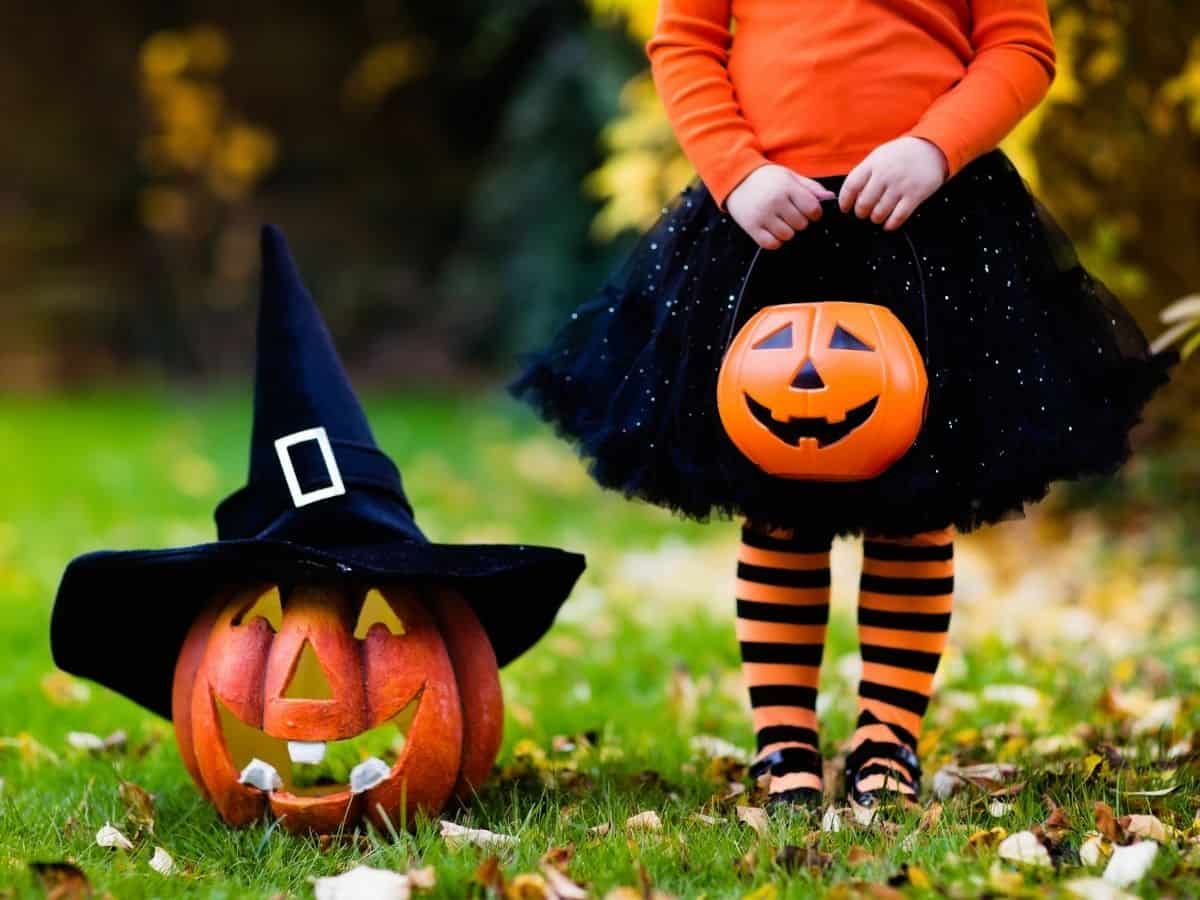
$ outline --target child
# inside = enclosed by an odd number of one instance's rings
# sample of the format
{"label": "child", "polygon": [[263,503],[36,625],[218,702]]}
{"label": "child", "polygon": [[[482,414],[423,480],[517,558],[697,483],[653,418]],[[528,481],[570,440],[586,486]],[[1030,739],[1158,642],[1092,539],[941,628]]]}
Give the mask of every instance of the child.
{"label": "child", "polygon": [[[1150,355],[1143,334],[1105,288],[1088,274],[996,144],[1043,99],[1054,75],[1055,55],[1045,0],[663,0],[656,33],[648,46],[654,77],[676,135],[703,182],[685,190],[596,297],[582,306],[514,387],[582,448],[599,483],[702,520],[716,512],[745,518],[737,570],[737,627],[757,738],[756,774],[768,775],[772,802],[819,803],[823,785],[815,709],[829,599],[829,548],[835,534],[865,534],[858,622],[864,665],[846,775],[851,801],[870,808],[887,798],[913,800],[921,788],[916,746],[951,617],[954,533],[1017,515],[1055,480],[1114,471],[1128,455],[1127,435],[1152,391],[1165,380],[1168,360]],[[771,478],[740,454],[721,427],[715,404],[717,375],[730,335],[763,305],[854,299],[886,306],[909,328],[924,354],[928,375],[928,414],[915,444],[895,465],[868,481],[831,482]]]}

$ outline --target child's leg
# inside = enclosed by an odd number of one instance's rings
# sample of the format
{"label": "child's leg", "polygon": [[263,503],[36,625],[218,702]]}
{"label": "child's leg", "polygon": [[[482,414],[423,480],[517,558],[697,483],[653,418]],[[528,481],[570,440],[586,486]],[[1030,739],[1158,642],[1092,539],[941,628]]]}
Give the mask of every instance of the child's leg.
{"label": "child's leg", "polygon": [[744,529],[738,555],[737,590],[737,636],[740,643],[744,677],[749,689],[758,752],[755,769],[773,774],[768,791],[777,795],[822,791],[822,770],[815,709],[829,606],[831,537],[802,537],[786,531],[767,531],[748,524]]}
{"label": "child's leg", "polygon": [[[859,717],[850,755],[860,778],[850,787],[865,795],[881,790],[895,790],[912,795],[916,748],[932,688],[933,678],[947,642],[953,596],[953,528],[949,528],[901,539],[866,536],[858,616],[863,669],[859,692]],[[891,772],[913,777],[889,778]]]}

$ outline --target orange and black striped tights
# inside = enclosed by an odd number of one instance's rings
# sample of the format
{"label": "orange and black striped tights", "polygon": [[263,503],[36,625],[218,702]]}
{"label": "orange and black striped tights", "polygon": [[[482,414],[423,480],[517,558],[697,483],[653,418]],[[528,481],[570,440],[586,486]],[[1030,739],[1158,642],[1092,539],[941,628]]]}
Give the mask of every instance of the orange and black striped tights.
{"label": "orange and black striped tights", "polygon": [[[822,786],[816,703],[830,601],[830,539],[744,526],[737,569],[737,633],[751,702],[759,762],[769,760],[771,795],[819,792]],[[869,792],[887,790],[909,795],[914,791],[898,758],[915,751],[936,670],[947,641],[953,594],[953,528],[902,538],[865,537],[857,623],[863,661],[858,703],[858,723],[849,750],[865,749],[858,790]]]}

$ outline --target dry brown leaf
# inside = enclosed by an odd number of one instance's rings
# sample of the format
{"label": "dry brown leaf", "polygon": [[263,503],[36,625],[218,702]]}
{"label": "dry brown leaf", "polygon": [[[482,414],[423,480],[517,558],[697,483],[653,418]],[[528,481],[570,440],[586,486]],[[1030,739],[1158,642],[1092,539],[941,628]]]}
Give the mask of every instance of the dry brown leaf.
{"label": "dry brown leaf", "polygon": [[919,821],[917,831],[920,832],[927,832],[932,830],[940,821],[943,810],[943,805],[939,802],[935,801],[926,808]]}
{"label": "dry brown leaf", "polygon": [[155,847],[151,860],[148,863],[149,867],[164,876],[169,876],[175,873],[176,867],[173,858],[162,846]]}
{"label": "dry brown leaf", "polygon": [[553,900],[545,880],[542,876],[532,873],[522,873],[517,875],[507,883],[502,896],[507,900]]}
{"label": "dry brown leaf", "polygon": [[734,859],[733,864],[734,873],[741,877],[749,877],[753,875],[757,868],[758,862],[758,853],[757,846],[752,846],[743,856]]}
{"label": "dry brown leaf", "polygon": [[749,826],[762,837],[769,833],[769,820],[766,810],[760,807],[736,806],[736,814],[739,821]]}
{"label": "dry brown leaf", "polygon": [[932,785],[933,792],[939,800],[945,800],[962,790],[965,786],[970,785],[992,794],[1007,792],[1018,793],[1024,784],[1010,784],[1020,770],[1015,765],[1007,763],[986,763],[962,767],[954,765],[944,766],[934,774]]}
{"label": "dry brown leaf", "polygon": [[542,873],[549,888],[550,896],[556,900],[587,900],[588,894],[587,890],[558,869],[548,865],[543,865]]}
{"label": "dry brown leaf", "polygon": [[968,837],[967,844],[967,849],[977,852],[982,849],[989,849],[995,847],[1008,836],[1007,830],[998,826],[985,830],[978,830]]}
{"label": "dry brown leaf", "polygon": [[409,900],[411,892],[408,878],[396,872],[359,865],[339,875],[313,879],[313,889],[316,900]]}
{"label": "dry brown leaf", "polygon": [[820,871],[829,867],[833,861],[833,855],[817,850],[813,847],[801,847],[793,845],[785,845],[778,850],[774,857],[775,864],[789,871],[794,871],[804,868]]}
{"label": "dry brown leaf", "polygon": [[503,849],[515,846],[519,840],[514,836],[492,832],[485,829],[470,829],[446,820],[442,820],[440,834],[448,847],[457,848],[467,845],[471,845],[492,850]]}
{"label": "dry brown leaf", "polygon": [[651,810],[640,812],[628,818],[625,823],[625,827],[627,831],[644,831],[657,832],[662,830],[662,823],[659,815],[656,811]]}
{"label": "dry brown leaf", "polygon": [[98,846],[133,851],[133,845],[121,831],[109,823],[105,823],[98,831],[95,838],[95,842]]}
{"label": "dry brown leaf", "polygon": [[505,888],[505,882],[498,856],[492,855],[482,861],[476,869],[473,876],[473,880],[484,888],[502,896]]}
{"label": "dry brown leaf", "polygon": [[407,873],[407,877],[412,888],[418,891],[431,891],[436,887],[437,881],[436,870],[432,865],[420,868],[411,868]]}
{"label": "dry brown leaf", "polygon": [[39,880],[47,900],[85,900],[92,896],[92,888],[88,877],[78,866],[68,862],[34,862],[29,865]]}
{"label": "dry brown leaf", "polygon": [[1022,831],[1013,834],[1001,841],[997,849],[1000,858],[1027,865],[1043,867],[1051,867],[1052,863],[1048,850],[1031,831]]}
{"label": "dry brown leaf", "polygon": [[148,791],[133,782],[121,781],[118,788],[119,795],[125,808],[127,821],[137,829],[153,832],[155,819],[154,798]]}
{"label": "dry brown leaf", "polygon": [[842,817],[839,810],[835,809],[833,805],[828,806],[823,814],[820,827],[822,832],[839,832],[842,827]]}
{"label": "dry brown leaf", "polygon": [[606,822],[590,827],[587,831],[587,835],[595,837],[605,837],[611,832],[611,823]]}
{"label": "dry brown leaf", "polygon": [[720,825],[722,820],[716,817],[702,813],[696,812],[689,815],[688,820],[710,826]]}
{"label": "dry brown leaf", "polygon": [[575,855],[576,849],[574,843],[561,846],[552,847],[543,854],[540,860],[540,864],[550,866],[566,873],[569,865]]}
{"label": "dry brown leaf", "polygon": [[1080,860],[1085,865],[1091,867],[1097,866],[1112,854],[1113,844],[1098,833],[1089,833],[1082,842],[1079,851]]}
{"label": "dry brown leaf", "polygon": [[858,866],[876,861],[876,857],[865,848],[856,844],[851,847],[848,852],[846,858],[847,864],[851,866]]}
{"label": "dry brown leaf", "polygon": [[1107,840],[1114,844],[1123,844],[1128,840],[1124,829],[1116,818],[1110,806],[1098,800],[1094,805],[1095,820],[1097,829]]}
{"label": "dry brown leaf", "polygon": [[1134,814],[1121,817],[1119,821],[1122,828],[1127,834],[1149,839],[1159,843],[1166,843],[1169,839],[1169,830],[1156,816],[1148,814]]}
{"label": "dry brown leaf", "polygon": [[90,699],[91,693],[87,684],[61,671],[53,671],[43,677],[40,684],[43,693],[52,704],[60,706],[73,705],[85,703]]}

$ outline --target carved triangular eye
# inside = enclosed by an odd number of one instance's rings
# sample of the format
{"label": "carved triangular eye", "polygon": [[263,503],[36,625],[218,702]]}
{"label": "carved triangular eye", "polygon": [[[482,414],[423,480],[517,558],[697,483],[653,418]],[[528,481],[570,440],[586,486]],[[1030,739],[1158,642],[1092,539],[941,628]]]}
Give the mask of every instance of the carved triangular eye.
{"label": "carved triangular eye", "polygon": [[844,328],[840,324],[836,326],[829,346],[832,349],[866,351],[870,352],[875,349]]}
{"label": "carved triangular eye", "polygon": [[765,349],[790,349],[793,345],[793,332],[792,325],[788,324],[752,346],[754,350]]}
{"label": "carved triangular eye", "polygon": [[386,599],[378,589],[370,589],[366,594],[354,632],[354,637],[359,640],[365,640],[374,624],[383,624],[391,635],[398,636],[407,633],[403,623]]}
{"label": "carved triangular eye", "polygon": [[256,618],[261,618],[266,621],[273,631],[278,632],[282,622],[282,609],[280,589],[275,585],[260,595],[235,618],[233,625],[240,625],[251,622]]}

